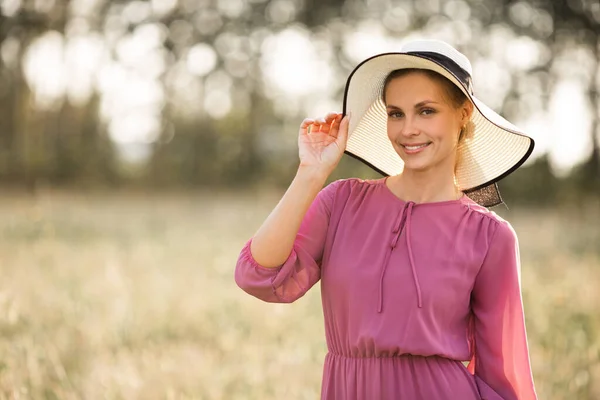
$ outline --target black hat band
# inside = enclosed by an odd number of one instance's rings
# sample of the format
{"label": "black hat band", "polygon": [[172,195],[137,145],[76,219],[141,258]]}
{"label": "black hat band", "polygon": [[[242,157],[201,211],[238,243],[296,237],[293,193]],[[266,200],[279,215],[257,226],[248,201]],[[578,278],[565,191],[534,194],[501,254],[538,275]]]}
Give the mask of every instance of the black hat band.
{"label": "black hat band", "polygon": [[473,89],[472,78],[470,74],[456,63],[455,61],[448,57],[434,52],[408,52],[405,54],[415,55],[424,58],[428,59],[440,65],[452,73],[460,82],[467,90],[473,96]]}

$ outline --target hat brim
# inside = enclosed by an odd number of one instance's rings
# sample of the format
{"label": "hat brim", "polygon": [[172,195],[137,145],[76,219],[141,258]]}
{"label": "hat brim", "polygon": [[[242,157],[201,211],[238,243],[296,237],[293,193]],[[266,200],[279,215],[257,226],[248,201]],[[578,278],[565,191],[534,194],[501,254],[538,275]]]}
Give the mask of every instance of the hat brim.
{"label": "hat brim", "polygon": [[534,140],[472,95],[453,73],[437,62],[423,56],[404,53],[386,53],[369,58],[357,66],[348,78],[345,89],[343,111],[344,115],[351,113],[347,147],[345,152],[384,175],[395,175],[402,172],[404,163],[393,147],[387,135],[387,111],[381,95],[385,78],[394,70],[411,68],[432,70],[442,75],[458,86],[474,105],[472,120],[476,128],[471,138],[462,141],[458,148],[461,161],[456,172],[456,177],[460,190],[466,193],[479,204],[490,207],[502,202],[496,183],[520,167],[532,153],[534,146]]}

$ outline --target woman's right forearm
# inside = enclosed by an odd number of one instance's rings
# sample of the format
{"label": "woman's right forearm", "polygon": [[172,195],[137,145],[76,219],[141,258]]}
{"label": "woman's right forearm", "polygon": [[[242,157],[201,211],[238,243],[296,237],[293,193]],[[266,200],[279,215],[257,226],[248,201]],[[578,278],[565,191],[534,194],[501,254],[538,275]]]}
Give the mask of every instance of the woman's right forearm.
{"label": "woman's right forearm", "polygon": [[291,184],[280,201],[267,218],[253,237],[250,250],[257,263],[265,267],[277,267],[285,262],[292,250],[295,239],[303,219],[311,204],[325,184],[328,174],[311,168],[306,168],[301,166]]}

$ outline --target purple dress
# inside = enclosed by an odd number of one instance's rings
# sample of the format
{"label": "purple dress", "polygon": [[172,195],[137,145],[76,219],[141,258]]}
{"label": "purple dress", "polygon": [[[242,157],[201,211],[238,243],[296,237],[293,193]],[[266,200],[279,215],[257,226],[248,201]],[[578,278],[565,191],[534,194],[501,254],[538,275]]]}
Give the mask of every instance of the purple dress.
{"label": "purple dress", "polygon": [[[258,264],[250,252],[251,238],[240,252],[234,279],[244,291],[264,301],[286,303],[296,301],[320,279],[328,354],[325,358],[321,398],[328,400],[380,399],[433,400],[459,399],[466,400],[532,400],[536,397],[530,365],[520,286],[519,255],[516,235],[509,223],[464,195],[460,200],[420,204],[402,201],[389,190],[384,178],[376,180],[345,179],[334,182],[321,190],[305,216],[291,253],[285,263],[277,268],[265,268]],[[461,361],[469,361],[468,368]]]}

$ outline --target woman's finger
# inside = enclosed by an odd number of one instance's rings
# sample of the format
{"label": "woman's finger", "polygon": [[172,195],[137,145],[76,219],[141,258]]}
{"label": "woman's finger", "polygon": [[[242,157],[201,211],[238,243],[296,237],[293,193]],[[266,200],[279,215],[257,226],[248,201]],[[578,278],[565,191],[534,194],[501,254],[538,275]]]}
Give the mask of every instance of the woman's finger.
{"label": "woman's finger", "polygon": [[331,112],[326,115],[324,119],[325,121],[325,129],[322,128],[321,131],[326,133],[330,133],[334,126],[336,122],[338,122],[341,115],[340,113],[332,112]]}
{"label": "woman's finger", "polygon": [[346,148],[348,136],[349,124],[351,116],[351,114],[347,114],[341,121],[339,127],[338,133],[336,138],[336,142],[340,148],[344,149],[345,150]]}
{"label": "woman's finger", "polygon": [[311,128],[314,123],[314,119],[310,118],[305,118],[302,122],[300,126],[300,133],[305,135],[309,133],[312,129]]}
{"label": "woman's finger", "polygon": [[329,134],[334,124],[338,122],[341,117],[341,113],[329,112],[325,117],[321,117],[316,119],[310,118],[305,118],[302,122],[300,126],[300,130],[302,134],[307,134],[320,132]]}
{"label": "woman's finger", "polygon": [[330,124],[340,115],[342,114],[334,112],[333,112],[329,112],[325,117],[325,121],[329,124]]}
{"label": "woman's finger", "polygon": [[319,122],[315,122],[311,127],[311,133],[319,133],[323,129],[323,125],[318,123]]}
{"label": "woman's finger", "polygon": [[342,118],[341,114],[337,114],[332,123],[331,126],[330,133],[329,131],[330,136],[337,137],[340,125],[340,123]]}

